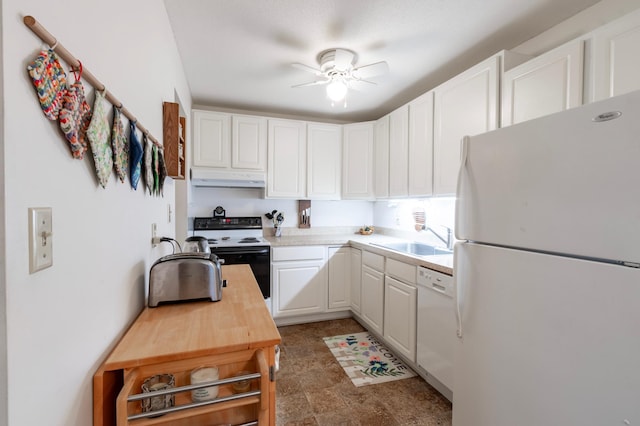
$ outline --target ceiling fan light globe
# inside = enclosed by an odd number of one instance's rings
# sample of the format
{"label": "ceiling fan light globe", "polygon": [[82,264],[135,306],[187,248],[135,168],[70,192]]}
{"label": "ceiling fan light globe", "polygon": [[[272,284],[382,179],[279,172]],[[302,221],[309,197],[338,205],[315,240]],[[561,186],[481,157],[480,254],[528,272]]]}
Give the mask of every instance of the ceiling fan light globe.
{"label": "ceiling fan light globe", "polygon": [[332,101],[336,102],[340,101],[345,98],[348,89],[345,83],[336,80],[332,82],[327,86],[326,91],[327,95]]}

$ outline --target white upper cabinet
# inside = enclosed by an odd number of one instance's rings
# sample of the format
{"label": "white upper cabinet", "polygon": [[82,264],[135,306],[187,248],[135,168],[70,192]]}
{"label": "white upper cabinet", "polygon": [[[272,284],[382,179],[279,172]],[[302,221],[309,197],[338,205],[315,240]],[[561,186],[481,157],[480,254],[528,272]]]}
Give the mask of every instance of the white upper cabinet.
{"label": "white upper cabinet", "polygon": [[408,192],[409,173],[408,168],[408,138],[409,108],[407,104],[391,112],[389,119],[389,197],[408,197]]}
{"label": "white upper cabinet", "polygon": [[434,195],[448,195],[455,194],[458,170],[460,165],[461,141],[464,136],[480,134],[497,128],[498,120],[498,106],[499,74],[501,53],[478,64],[439,86],[435,89],[434,118],[434,174],[433,191]]}
{"label": "white upper cabinet", "polygon": [[343,125],[343,159],[342,182],[342,199],[372,199],[374,196],[373,183],[373,161],[374,139],[374,122],[366,122]]}
{"label": "white upper cabinet", "polygon": [[263,117],[236,115],[232,115],[232,147],[231,145],[232,158],[231,166],[235,169],[243,169],[259,171],[265,171],[267,164],[267,119]]}
{"label": "white upper cabinet", "polygon": [[342,129],[340,125],[317,123],[307,123],[307,198],[314,199],[327,199],[336,200],[340,199],[341,187],[342,165]]}
{"label": "white upper cabinet", "polygon": [[582,105],[583,83],[583,40],[575,40],[541,55],[505,72],[503,76],[502,86],[503,90],[501,109],[502,115],[501,126],[503,127]]}
{"label": "white upper cabinet", "polygon": [[591,100],[596,101],[640,89],[640,9],[598,29],[592,33],[592,79]]}
{"label": "white upper cabinet", "polygon": [[304,199],[306,194],[306,122],[292,120],[268,120],[268,166],[266,196],[274,198],[283,198]]}
{"label": "white upper cabinet", "polygon": [[408,196],[430,196],[433,191],[433,113],[434,93],[430,91],[417,98],[413,101],[409,103],[408,168],[409,172],[408,191]]}
{"label": "white upper cabinet", "polygon": [[193,166],[221,169],[257,171],[265,171],[267,162],[267,121],[264,117],[240,115],[200,110],[193,110]]}
{"label": "white upper cabinet", "polygon": [[374,131],[374,184],[375,198],[389,198],[389,126],[390,116],[386,115],[375,122]]}
{"label": "white upper cabinet", "polygon": [[230,115],[228,114],[207,111],[193,110],[193,165],[197,166],[223,168],[229,168],[231,164],[230,159]]}

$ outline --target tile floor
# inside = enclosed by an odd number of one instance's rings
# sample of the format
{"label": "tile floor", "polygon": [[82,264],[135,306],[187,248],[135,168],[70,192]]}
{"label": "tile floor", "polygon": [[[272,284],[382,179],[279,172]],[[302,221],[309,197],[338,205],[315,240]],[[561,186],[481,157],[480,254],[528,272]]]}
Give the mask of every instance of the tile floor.
{"label": "tile floor", "polygon": [[369,426],[422,425],[451,425],[451,403],[422,379],[418,377],[356,388],[331,353],[321,338],[331,336],[366,331],[359,323],[350,318],[345,319],[279,327],[282,339],[279,371],[276,383],[276,424],[280,426],[317,425],[321,426],[364,425]]}

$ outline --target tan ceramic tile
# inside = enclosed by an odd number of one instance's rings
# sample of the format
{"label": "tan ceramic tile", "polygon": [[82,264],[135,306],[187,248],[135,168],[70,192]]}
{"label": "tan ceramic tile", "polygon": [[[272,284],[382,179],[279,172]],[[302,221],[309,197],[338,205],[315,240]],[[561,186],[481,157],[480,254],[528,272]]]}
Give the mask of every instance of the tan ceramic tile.
{"label": "tan ceramic tile", "polygon": [[283,341],[281,347],[281,369],[278,374],[276,384],[276,425],[360,426],[393,426],[397,425],[436,426],[451,426],[451,404],[428,384],[418,377],[356,388],[323,342],[322,338],[365,331],[363,327],[353,319],[337,320],[283,327],[279,328]]}
{"label": "tan ceramic tile", "polygon": [[315,414],[328,413],[343,410],[347,408],[347,406],[342,399],[331,390],[331,388],[324,388],[326,389],[310,390],[305,391],[306,396],[312,409]]}
{"label": "tan ceramic tile", "polygon": [[313,418],[313,412],[309,403],[303,392],[285,396],[276,395],[276,424],[281,425],[287,424],[290,422],[301,421],[308,418]]}

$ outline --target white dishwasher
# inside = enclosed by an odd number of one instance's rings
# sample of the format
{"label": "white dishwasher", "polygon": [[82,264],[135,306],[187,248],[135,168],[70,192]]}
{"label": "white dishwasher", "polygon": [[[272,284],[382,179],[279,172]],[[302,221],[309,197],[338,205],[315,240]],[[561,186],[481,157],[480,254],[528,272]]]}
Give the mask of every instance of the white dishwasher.
{"label": "white dishwasher", "polygon": [[[453,277],[419,266],[417,281],[418,296],[417,307],[417,351],[416,356],[417,364],[426,371],[428,376],[435,378],[440,383],[433,383],[430,379],[426,380],[435,387],[445,396],[451,400],[453,389],[453,355],[456,336],[456,328],[453,293]],[[444,385],[445,389],[439,385]]]}

